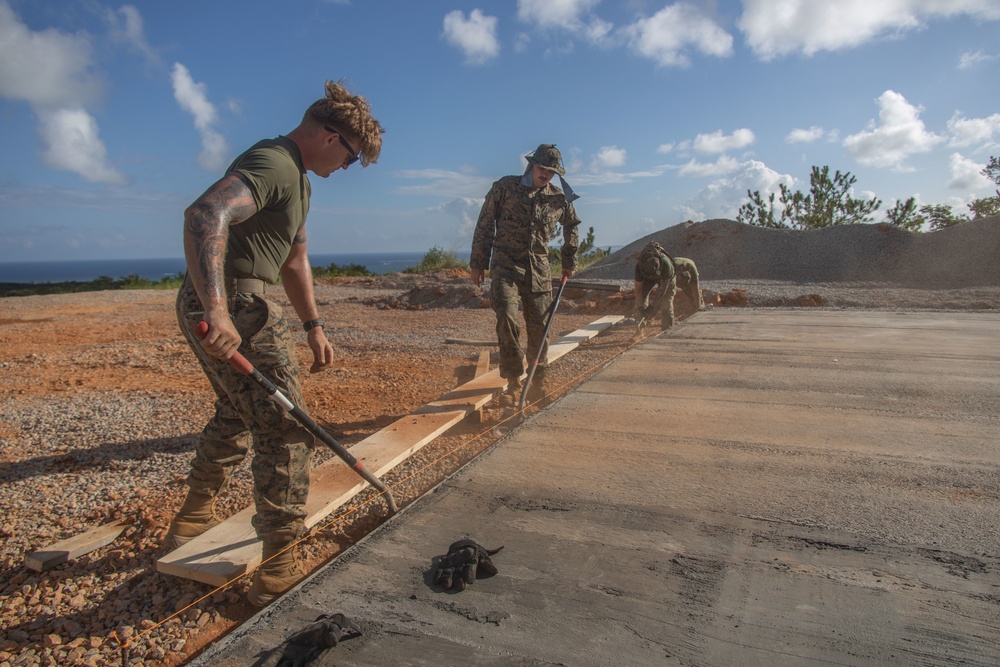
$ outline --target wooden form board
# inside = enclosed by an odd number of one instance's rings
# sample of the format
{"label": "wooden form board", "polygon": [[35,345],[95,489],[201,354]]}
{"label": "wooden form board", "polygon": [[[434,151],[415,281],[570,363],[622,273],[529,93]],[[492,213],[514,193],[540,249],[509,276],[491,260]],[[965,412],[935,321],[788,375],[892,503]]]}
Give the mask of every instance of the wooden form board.
{"label": "wooden form board", "polygon": [[[506,388],[506,381],[495,368],[458,387],[352,446],[349,451],[379,478],[435,438],[487,403]],[[155,563],[158,572],[220,586],[250,571],[260,563],[261,545],[251,524],[255,509],[250,506],[183,546],[165,555]],[[368,484],[338,458],[333,458],[312,470],[305,525],[311,529],[365,488]],[[548,354],[549,364],[622,319],[619,314],[604,317],[551,343]]]}
{"label": "wooden form board", "polygon": [[42,549],[26,555],[24,563],[26,567],[38,572],[42,572],[111,543],[124,531],[128,524],[117,521],[99,526],[83,533],[50,545]]}

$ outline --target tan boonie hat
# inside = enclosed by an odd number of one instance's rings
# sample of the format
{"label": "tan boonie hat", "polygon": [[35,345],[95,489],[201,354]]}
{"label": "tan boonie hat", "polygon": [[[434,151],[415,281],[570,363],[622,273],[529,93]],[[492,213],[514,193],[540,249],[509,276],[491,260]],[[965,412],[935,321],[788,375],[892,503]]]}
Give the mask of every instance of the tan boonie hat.
{"label": "tan boonie hat", "polygon": [[563,177],[566,173],[562,163],[562,159],[560,151],[552,144],[540,144],[533,153],[525,156],[525,158],[529,163],[536,164],[544,168],[552,171]]}

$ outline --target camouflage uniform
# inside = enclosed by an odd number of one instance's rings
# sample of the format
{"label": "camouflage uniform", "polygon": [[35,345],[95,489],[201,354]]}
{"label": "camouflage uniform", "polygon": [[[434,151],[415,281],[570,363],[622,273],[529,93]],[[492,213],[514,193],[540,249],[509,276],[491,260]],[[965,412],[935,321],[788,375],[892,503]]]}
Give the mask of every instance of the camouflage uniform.
{"label": "camouflage uniform", "polygon": [[523,307],[526,331],[528,360],[533,360],[543,345],[537,371],[544,371],[547,364],[547,341],[542,341],[548,312],[552,302],[551,271],[548,256],[548,242],[554,237],[558,225],[562,225],[563,243],[561,253],[563,269],[576,271],[577,261],[579,219],[572,204],[561,189],[549,183],[543,188],[534,188],[528,176],[531,166],[524,176],[507,176],[495,182],[485,199],[474,234],[470,263],[472,269],[490,270],[491,288],[491,304],[497,316],[496,328],[500,350],[499,366],[501,378],[518,379],[524,372],[523,358],[525,353],[520,344],[517,317],[519,302]]}
{"label": "camouflage uniform", "polygon": [[638,290],[636,297],[636,320],[651,320],[659,314],[664,329],[674,325],[674,296],[676,288],[676,274],[673,260],[658,243],[651,241],[642,249],[634,271],[634,277]]}
{"label": "camouflage uniform", "polygon": [[[190,280],[186,279],[177,295],[176,310],[181,330],[198,359],[216,395],[215,413],[199,436],[188,482],[193,492],[214,496],[219,492],[232,469],[244,460],[252,443],[255,451],[251,466],[254,482],[254,497],[257,512],[252,521],[258,536],[278,539],[299,537],[305,530],[304,522],[314,437],[278,405],[247,376],[239,372],[226,361],[213,358],[204,349],[192,331],[203,307]],[[230,297],[230,314],[237,331],[243,339],[240,350],[250,363],[268,377],[297,406],[303,406],[298,367],[287,322],[279,306],[261,295],[239,293]]]}
{"label": "camouflage uniform", "polygon": [[681,290],[689,300],[694,308],[700,311],[706,310],[706,308],[700,286],[698,270],[694,262],[689,259],[676,256],[673,260],[675,271],[677,288]]}

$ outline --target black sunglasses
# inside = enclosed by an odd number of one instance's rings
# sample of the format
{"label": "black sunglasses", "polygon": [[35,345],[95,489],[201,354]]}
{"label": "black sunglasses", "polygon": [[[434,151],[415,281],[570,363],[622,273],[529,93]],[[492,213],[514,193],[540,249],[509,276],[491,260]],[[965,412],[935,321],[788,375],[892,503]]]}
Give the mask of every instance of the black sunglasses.
{"label": "black sunglasses", "polygon": [[343,134],[338,130],[332,127],[324,125],[324,129],[332,133],[337,134],[339,140],[343,147],[347,150],[349,154],[348,158],[344,162],[344,166],[349,166],[351,165],[359,160],[359,156],[346,140],[344,138]]}

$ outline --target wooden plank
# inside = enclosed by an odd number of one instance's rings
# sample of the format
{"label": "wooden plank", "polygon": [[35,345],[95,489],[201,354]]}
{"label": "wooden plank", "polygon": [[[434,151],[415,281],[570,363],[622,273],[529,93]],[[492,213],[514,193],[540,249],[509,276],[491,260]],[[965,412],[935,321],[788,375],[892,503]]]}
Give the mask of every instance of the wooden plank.
{"label": "wooden plank", "polygon": [[26,555],[24,561],[25,567],[39,572],[43,572],[68,561],[107,545],[114,541],[125,529],[128,524],[120,521],[116,521],[99,526],[76,536],[60,541],[42,549]]}
{"label": "wooden plank", "polygon": [[488,372],[490,363],[490,353],[485,350],[481,350],[477,362],[474,377],[478,377]]}
{"label": "wooden plank", "polygon": [[451,338],[448,338],[443,341],[447,344],[452,344],[487,347],[498,347],[498,340],[475,340]]}
{"label": "wooden plank", "polygon": [[[458,387],[352,446],[349,451],[379,478],[435,438],[487,403],[506,388],[506,379],[499,377],[499,369],[493,369]],[[260,563],[261,546],[250,523],[255,511],[252,505],[182,547],[163,556],[155,563],[158,572],[220,586],[248,572]],[[312,470],[306,522],[307,529],[314,527],[366,487],[367,483],[338,458],[333,458]],[[557,340],[550,345],[548,356],[551,363],[623,318],[619,314],[602,318]]]}
{"label": "wooden plank", "polygon": [[[578,289],[617,292],[623,292],[622,286],[615,284],[569,280],[566,285],[566,289]],[[561,283],[561,279],[553,279],[552,284],[557,287]]]}

